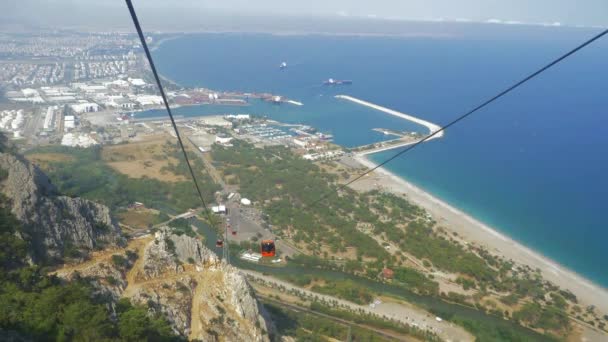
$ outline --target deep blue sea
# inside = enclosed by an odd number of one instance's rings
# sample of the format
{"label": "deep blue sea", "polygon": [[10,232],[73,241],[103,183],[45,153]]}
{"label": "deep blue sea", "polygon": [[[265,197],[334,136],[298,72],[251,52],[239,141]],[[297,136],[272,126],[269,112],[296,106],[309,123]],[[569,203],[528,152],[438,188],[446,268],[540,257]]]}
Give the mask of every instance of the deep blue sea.
{"label": "deep blue sea", "polygon": [[[446,123],[594,34],[598,30],[527,28],[534,34],[526,35],[524,29],[492,39],[491,25],[480,25],[483,35],[470,34],[451,38],[334,37],[326,36],[279,36],[255,34],[211,34],[191,35],[164,43],[153,55],[162,74],[184,85],[226,90],[269,92],[277,93],[305,103],[302,107],[287,105],[276,106],[254,101],[247,107],[204,106],[179,108],[176,112],[183,115],[238,113],[262,114],[281,121],[308,124],[335,135],[335,142],[347,147],[387,139],[371,128],[418,130],[424,129],[395,117],[333,98],[341,92],[441,124]],[[608,38],[591,46],[474,116],[449,129],[444,138],[426,144],[388,165],[388,169],[515,239],[608,288],[608,223]],[[352,86],[328,88],[319,84],[329,77],[354,80]],[[398,151],[375,154],[372,159],[381,161]],[[278,65],[285,60],[289,68],[280,72]],[[146,115],[165,115],[161,111]]]}

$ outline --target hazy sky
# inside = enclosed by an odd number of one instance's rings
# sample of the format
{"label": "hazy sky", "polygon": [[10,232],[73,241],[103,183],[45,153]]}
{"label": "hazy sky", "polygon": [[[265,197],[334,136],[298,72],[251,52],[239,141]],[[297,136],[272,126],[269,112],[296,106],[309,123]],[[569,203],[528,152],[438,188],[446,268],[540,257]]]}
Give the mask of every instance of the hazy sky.
{"label": "hazy sky", "polygon": [[[248,14],[316,16],[354,16],[418,20],[435,20],[439,19],[485,21],[492,19],[531,23],[551,23],[558,22],[565,25],[608,26],[608,0],[301,0],[297,1],[293,0],[133,0],[137,9],[148,12],[155,11],[160,13],[168,7],[173,11],[180,11],[229,12]],[[29,18],[31,22],[62,19],[69,23],[74,14],[89,11],[99,16],[112,15],[112,11],[98,11],[102,9],[113,9],[124,8],[124,0],[0,0],[0,17],[17,19]],[[118,16],[123,16],[118,12],[113,12]]]}
{"label": "hazy sky", "polygon": [[[463,18],[479,21],[494,19],[540,23],[545,22],[560,22],[575,25],[608,25],[608,0],[371,0],[307,0],[303,1],[283,0],[177,0],[180,2],[213,8],[228,10],[238,8],[249,11],[260,11],[276,13],[287,13],[311,15],[341,15],[374,16],[404,19],[433,19],[440,18],[459,19]],[[167,2],[154,0],[145,0],[150,3]]]}

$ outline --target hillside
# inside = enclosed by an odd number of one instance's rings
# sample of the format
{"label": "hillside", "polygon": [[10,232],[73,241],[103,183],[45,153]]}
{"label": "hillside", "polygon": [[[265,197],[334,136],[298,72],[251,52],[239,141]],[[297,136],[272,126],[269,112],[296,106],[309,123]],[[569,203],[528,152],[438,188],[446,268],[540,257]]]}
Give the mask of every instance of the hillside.
{"label": "hillside", "polygon": [[[2,149],[0,155],[0,336],[18,340],[71,340],[77,337],[89,340],[127,341],[140,340],[170,341],[187,339],[269,341],[273,329],[244,277],[230,266],[222,264],[217,256],[196,239],[162,230],[155,235],[132,240],[128,245],[107,207],[88,200],[61,195],[45,174],[18,154]],[[41,266],[53,266],[66,259],[72,262],[49,274]]]}
{"label": "hillside", "polygon": [[0,165],[3,175],[0,185],[0,191],[11,204],[11,213],[21,222],[22,228],[18,233],[28,244],[28,256],[32,261],[39,262],[51,263],[64,257],[80,257],[91,251],[109,246],[114,246],[123,243],[120,230],[117,224],[110,215],[110,211],[107,207],[85,199],[62,196],[44,173],[20,155],[0,151]]}
{"label": "hillside", "polygon": [[110,250],[94,254],[89,262],[61,268],[56,273],[59,277],[70,280],[80,277],[88,277],[97,279],[94,284],[97,290],[115,299],[128,298],[131,302],[148,306],[152,312],[161,313],[167,318],[175,332],[192,340],[213,340],[220,336],[224,339],[234,341],[269,341],[270,324],[244,277],[233,267],[222,263],[215,254],[208,249],[198,239],[172,233],[169,228],[163,228],[151,236],[147,236],[131,241],[127,248]]}

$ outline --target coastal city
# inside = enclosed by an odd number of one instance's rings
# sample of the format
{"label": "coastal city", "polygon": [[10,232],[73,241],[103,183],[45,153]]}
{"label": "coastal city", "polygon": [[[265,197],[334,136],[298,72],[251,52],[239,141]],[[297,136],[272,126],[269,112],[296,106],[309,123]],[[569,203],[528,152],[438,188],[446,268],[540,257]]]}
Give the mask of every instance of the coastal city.
{"label": "coastal city", "polygon": [[[49,144],[86,147],[99,144],[114,144],[138,139],[137,135],[153,134],[166,129],[167,117],[151,117],[139,118],[137,114],[148,110],[164,108],[163,101],[151,77],[136,37],[128,34],[118,35],[102,33],[90,34],[55,35],[48,37],[33,36],[19,41],[7,34],[0,35],[0,86],[4,90],[0,105],[0,128],[10,137],[30,146]],[[331,134],[323,134],[308,126],[296,125],[291,126],[244,114],[233,113],[199,118],[195,116],[177,119],[182,127],[195,128],[192,134],[214,131],[214,127],[228,128],[227,132],[260,144],[288,145],[306,152],[303,158],[311,160],[340,157],[345,151],[334,145],[327,145],[332,139]],[[264,101],[269,103],[301,106],[302,103],[275,94],[222,92],[201,88],[183,88],[167,80],[168,98],[172,107],[203,105],[208,104],[246,107],[252,101]],[[355,148],[357,152],[371,153],[407,144],[421,136],[374,128],[397,139]],[[216,142],[223,142],[226,138],[218,136]],[[154,39],[148,36],[148,43],[154,44]]]}
{"label": "coastal city", "polygon": [[[150,315],[168,315],[172,332],[192,340],[216,336],[228,330],[235,341],[253,331],[264,342],[273,328],[294,337],[286,325],[299,323],[298,334],[306,335],[316,328],[305,324],[330,324],[319,340],[351,340],[351,333],[377,341],[404,340],[457,341],[491,340],[501,334],[522,340],[553,341],[556,336],[568,336],[568,341],[601,341],[607,334],[605,308],[592,302],[598,290],[583,283],[568,284],[566,280],[579,279],[482,223],[374,163],[368,156],[423,143],[446,141],[446,131],[436,123],[346,94],[354,81],[330,79],[319,84],[337,105],[365,109],[419,126],[418,132],[388,127],[368,127],[378,140],[358,146],[345,147],[335,143],[334,135],[310,124],[281,121],[282,110],[295,107],[308,108],[305,100],[289,98],[277,92],[246,92],[184,86],[160,74],[168,104],[161,96],[138,37],[131,33],[62,31],[50,33],[0,33],[0,132],[30,164],[49,175],[48,179],[63,196],[54,198],[59,218],[67,222],[77,216],[64,201],[84,199],[102,203],[105,209],[86,204],[104,219],[96,218],[91,229],[101,235],[118,231],[115,241],[77,247],[72,240],[64,243],[52,275],[64,279],[95,279],[106,297],[129,299],[146,307]],[[248,318],[242,307],[223,309],[237,294],[225,294],[236,283],[241,298],[251,291],[268,309],[278,328]],[[154,33],[144,38],[153,51],[180,34]],[[166,104],[172,109],[188,107],[188,114],[174,114],[175,127],[166,113]],[[275,115],[251,114],[253,108],[271,108]],[[285,61],[276,68],[279,73],[290,67]],[[476,319],[488,323],[489,329],[477,327]],[[255,319],[264,316],[253,303]],[[294,322],[282,322],[288,311]],[[251,331],[234,333],[245,326]],[[540,271],[545,264],[553,271]]]}

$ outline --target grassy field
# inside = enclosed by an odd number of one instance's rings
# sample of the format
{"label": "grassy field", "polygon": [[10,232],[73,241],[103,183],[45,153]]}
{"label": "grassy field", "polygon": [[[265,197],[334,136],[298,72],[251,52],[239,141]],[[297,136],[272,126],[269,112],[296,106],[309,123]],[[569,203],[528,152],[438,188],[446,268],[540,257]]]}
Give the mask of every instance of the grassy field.
{"label": "grassy field", "polygon": [[35,153],[27,155],[27,158],[33,163],[44,169],[48,167],[50,163],[61,162],[69,162],[74,159],[70,156],[65,154],[59,153]]}
{"label": "grassy field", "polygon": [[121,223],[136,229],[144,229],[150,226],[155,225],[164,221],[158,211],[150,209],[131,209],[119,213],[117,216]]}
{"label": "grassy field", "polygon": [[157,135],[148,137],[145,141],[120,145],[107,146],[103,147],[102,158],[113,169],[132,178],[139,178],[146,177],[166,182],[177,182],[187,180],[185,176],[176,174],[165,169],[172,165],[176,165],[179,161],[175,158],[167,155],[165,143],[169,142],[172,144],[176,143],[167,135]]}
{"label": "grassy field", "polygon": [[[39,147],[24,154],[27,158],[39,164],[62,194],[86,198],[107,205],[117,214],[124,211],[132,202],[141,202],[148,208],[152,208],[170,214],[177,214],[200,205],[200,200],[193,187],[185,160],[176,144],[170,140],[168,135],[161,135],[138,143],[109,146],[95,146],[88,148],[74,148],[62,146],[51,146]],[[189,155],[204,196],[211,202],[214,194],[219,188],[205,171],[202,160],[194,154]],[[125,218],[138,225],[146,225],[155,220],[145,215],[131,213]],[[118,163],[122,169],[118,169],[113,163]]]}

